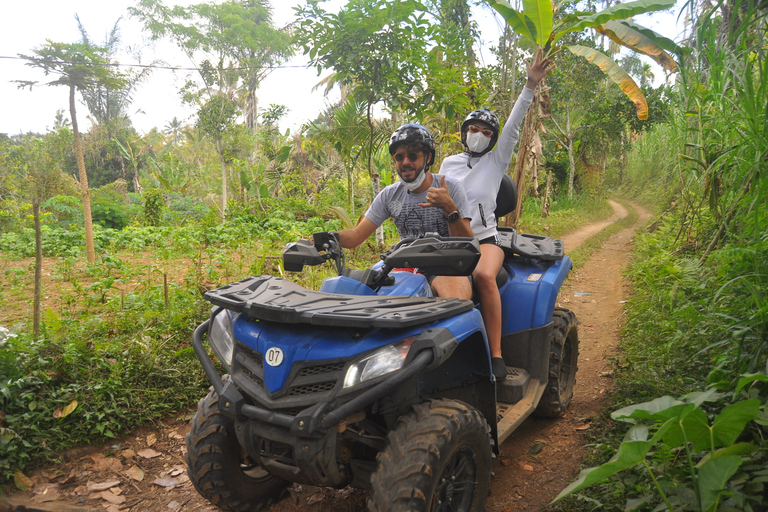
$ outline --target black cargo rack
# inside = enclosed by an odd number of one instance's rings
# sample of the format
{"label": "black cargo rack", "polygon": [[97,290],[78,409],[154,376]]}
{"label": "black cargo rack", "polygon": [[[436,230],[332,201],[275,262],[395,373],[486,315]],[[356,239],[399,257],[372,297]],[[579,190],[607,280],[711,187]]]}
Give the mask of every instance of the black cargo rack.
{"label": "black cargo rack", "polygon": [[544,236],[528,234],[518,234],[515,229],[499,227],[498,230],[502,248],[508,256],[518,255],[523,257],[545,261],[553,261],[562,260],[564,256],[564,246],[563,241]]}
{"label": "black cargo rack", "polygon": [[286,279],[270,276],[254,276],[205,293],[205,299],[215,305],[237,312],[244,313],[255,319],[283,323],[298,323],[316,325],[361,328],[404,328],[436,321],[471,310],[474,306],[473,301],[453,298],[331,294],[307,289]]}

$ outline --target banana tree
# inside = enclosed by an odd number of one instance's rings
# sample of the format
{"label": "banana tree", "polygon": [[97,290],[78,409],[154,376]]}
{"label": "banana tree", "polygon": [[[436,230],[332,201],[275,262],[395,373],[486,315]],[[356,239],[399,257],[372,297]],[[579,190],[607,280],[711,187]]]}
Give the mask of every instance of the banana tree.
{"label": "banana tree", "polygon": [[568,14],[555,21],[552,0],[523,0],[523,12],[515,10],[505,0],[489,0],[490,5],[502,15],[513,30],[530,43],[543,48],[546,56],[550,57],[564,48],[598,66],[635,104],[639,119],[647,119],[648,109],[646,99],[633,79],[612,59],[599,51],[579,45],[567,45],[561,48],[558,44],[566,34],[591,28],[608,37],[620,45],[649,56],[670,72],[677,72],[677,64],[669,52],[680,54],[682,49],[673,41],[647,28],[639,26],[628,19],[633,16],[668,9],[675,5],[676,0],[638,0],[612,6],[596,13],[574,13]]}
{"label": "banana tree", "polygon": [[[638,117],[643,120],[648,118],[648,104],[641,90],[635,82],[614,60],[597,50],[579,45],[560,45],[562,38],[571,32],[579,32],[590,28],[608,37],[619,45],[649,56],[670,72],[678,71],[677,63],[670,53],[681,55],[683,50],[673,41],[651,30],[636,24],[628,19],[633,16],[668,9],[675,5],[676,0],[638,0],[612,6],[596,13],[580,12],[566,14],[555,20],[552,0],[522,0],[523,12],[514,9],[505,0],[488,0],[489,4],[504,17],[511,29],[531,45],[543,48],[546,56],[550,58],[564,49],[584,58],[602,70],[610,80],[614,82],[635,105]],[[520,139],[515,175],[519,181],[524,180],[530,149],[526,143],[535,139],[527,130],[535,130],[538,123],[525,119]],[[527,117],[535,117],[538,109],[530,109]],[[522,195],[525,187],[518,181],[518,194]],[[519,206],[512,223],[516,223],[519,217]],[[522,197],[518,197],[518,205],[522,205]]]}

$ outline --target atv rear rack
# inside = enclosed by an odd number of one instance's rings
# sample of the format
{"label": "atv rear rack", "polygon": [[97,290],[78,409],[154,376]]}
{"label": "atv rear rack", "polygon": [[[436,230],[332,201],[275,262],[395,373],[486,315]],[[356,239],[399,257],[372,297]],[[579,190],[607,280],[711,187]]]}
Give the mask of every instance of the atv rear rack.
{"label": "atv rear rack", "polygon": [[473,301],[453,298],[357,295],[334,294],[310,290],[285,279],[268,276],[254,276],[205,293],[204,298],[213,304],[236,312],[245,313],[251,318],[282,323],[298,323],[322,326],[334,326],[360,328],[405,328],[428,323],[469,311],[474,307]]}
{"label": "atv rear rack", "polygon": [[515,229],[511,228],[497,227],[498,230],[502,248],[506,254],[510,256],[517,255],[532,259],[536,259],[544,261],[553,261],[562,260],[564,256],[564,245],[562,241],[548,237],[537,235],[517,233]]}

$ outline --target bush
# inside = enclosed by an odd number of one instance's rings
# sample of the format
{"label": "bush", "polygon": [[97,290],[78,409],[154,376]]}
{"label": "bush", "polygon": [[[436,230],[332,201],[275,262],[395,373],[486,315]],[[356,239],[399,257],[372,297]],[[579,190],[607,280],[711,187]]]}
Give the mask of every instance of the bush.
{"label": "bush", "polygon": [[105,187],[92,192],[92,219],[94,223],[97,223],[106,228],[118,230],[122,229],[130,223],[130,205],[125,196],[115,190]]}

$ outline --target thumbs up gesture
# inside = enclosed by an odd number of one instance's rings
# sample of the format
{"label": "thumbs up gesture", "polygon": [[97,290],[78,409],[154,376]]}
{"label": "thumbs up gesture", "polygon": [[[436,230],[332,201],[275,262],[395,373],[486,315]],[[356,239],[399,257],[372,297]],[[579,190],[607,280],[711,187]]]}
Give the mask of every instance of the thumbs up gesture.
{"label": "thumbs up gesture", "polygon": [[434,187],[430,187],[427,192],[426,198],[426,202],[418,204],[422,207],[433,207],[442,209],[446,216],[457,209],[456,205],[453,200],[450,194],[450,191],[446,183],[444,174],[438,176],[434,176],[435,179],[439,178],[439,188]]}

